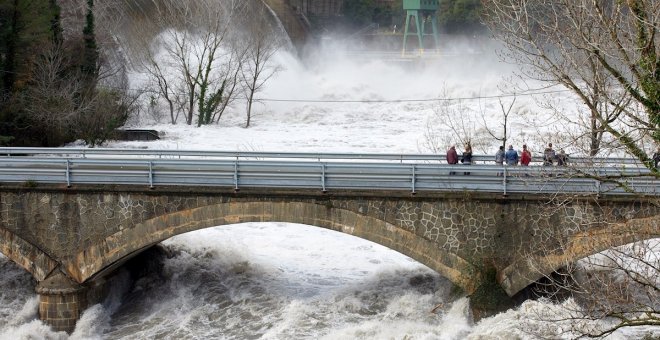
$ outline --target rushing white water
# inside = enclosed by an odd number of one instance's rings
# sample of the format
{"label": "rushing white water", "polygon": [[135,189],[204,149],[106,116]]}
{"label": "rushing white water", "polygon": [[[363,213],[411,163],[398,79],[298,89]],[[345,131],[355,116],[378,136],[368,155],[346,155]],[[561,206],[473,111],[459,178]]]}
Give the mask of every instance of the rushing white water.
{"label": "rushing white water", "polygon": [[[457,295],[448,281],[411,259],[373,243],[333,231],[302,225],[282,223],[248,223],[211,228],[178,236],[163,243],[174,256],[165,260],[162,272],[150,274],[129,285],[128,274],[113,279],[112,292],[105,302],[88,308],[70,338],[64,333],[55,333],[37,319],[37,302],[30,276],[4,257],[0,256],[0,339],[125,339],[148,338],[198,339],[217,338],[246,339],[536,339],[523,329],[547,327],[550,339],[561,326],[530,321],[541,312],[559,308],[550,302],[528,301],[520,307],[473,324],[468,311],[468,299]],[[614,334],[610,339],[628,339],[637,333]]]}
{"label": "rushing white water", "polygon": [[[459,339],[470,333],[466,299],[455,296],[456,302],[450,303],[452,285],[427,268],[406,257],[369,242],[332,231],[301,225],[277,223],[250,223],[220,227],[178,236],[164,243],[176,256],[166,260],[162,276],[152,275],[139,280],[123,299],[121,306],[110,306],[114,296],[86,311],[71,338],[155,338],[165,336],[173,338],[219,338],[256,339],[315,338],[338,339],[355,338],[378,339],[382,338]],[[36,304],[29,276],[9,263],[6,258],[0,258],[2,265],[3,302],[13,296],[18,301],[3,304],[1,332],[4,338],[27,337],[66,337],[49,331],[36,319]],[[430,310],[440,303],[446,304],[435,313]]]}

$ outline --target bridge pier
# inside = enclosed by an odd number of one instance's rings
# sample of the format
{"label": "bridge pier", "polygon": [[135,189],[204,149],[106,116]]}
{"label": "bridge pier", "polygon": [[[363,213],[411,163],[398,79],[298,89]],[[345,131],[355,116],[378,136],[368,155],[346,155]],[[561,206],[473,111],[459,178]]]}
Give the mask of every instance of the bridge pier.
{"label": "bridge pier", "polygon": [[72,280],[59,270],[56,270],[44,280],[37,284],[36,291],[39,295],[39,316],[42,321],[56,331],[64,331],[70,334],[74,330],[77,321],[88,304],[87,294],[88,288]]}

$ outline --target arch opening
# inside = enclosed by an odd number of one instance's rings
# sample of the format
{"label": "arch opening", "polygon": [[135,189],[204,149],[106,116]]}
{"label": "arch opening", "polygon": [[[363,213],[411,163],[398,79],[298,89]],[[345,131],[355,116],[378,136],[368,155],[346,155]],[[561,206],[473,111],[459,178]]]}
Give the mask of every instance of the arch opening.
{"label": "arch opening", "polygon": [[[644,241],[654,240],[660,238],[660,220],[656,215],[651,217],[632,219],[625,222],[605,224],[602,228],[574,234],[554,252],[541,254],[532,253],[523,256],[498,273],[498,280],[509,296],[513,296],[530,285],[545,277],[549,277],[554,273],[564,268],[571,267],[577,263],[611,250]],[[544,251],[548,249],[540,249]]]}
{"label": "arch opening", "polygon": [[337,231],[370,241],[403,254],[429,267],[469,293],[473,290],[478,280],[475,276],[476,271],[468,262],[453,254],[440,249],[438,245],[411,232],[381,220],[345,209],[335,208],[322,204],[299,202],[283,202],[248,201],[224,203],[171,213],[153,218],[137,224],[133,228],[125,229],[86,249],[65,262],[69,275],[82,283],[116,263],[140,250],[178,235],[193,231],[212,227],[249,222],[278,222],[308,225]]}
{"label": "arch opening", "polygon": [[142,319],[148,309],[149,325],[144,327],[144,334],[150,335],[156,332],[176,332],[185,336],[186,332],[203,332],[209,337],[297,337],[318,334],[354,334],[375,325],[382,329],[382,335],[438,333],[444,329],[445,317],[429,317],[429,311],[441,302],[445,304],[436,313],[441,315],[455,305],[459,305],[460,318],[469,318],[463,305],[467,302],[457,297],[451,283],[419,263],[376,244],[327,229],[306,225],[271,222],[229,224],[181,234],[162,242],[172,256],[166,260],[162,277],[151,275],[136,281],[138,288],[130,289],[130,296],[112,316],[113,321],[104,336],[111,337],[135,326],[131,319]]}

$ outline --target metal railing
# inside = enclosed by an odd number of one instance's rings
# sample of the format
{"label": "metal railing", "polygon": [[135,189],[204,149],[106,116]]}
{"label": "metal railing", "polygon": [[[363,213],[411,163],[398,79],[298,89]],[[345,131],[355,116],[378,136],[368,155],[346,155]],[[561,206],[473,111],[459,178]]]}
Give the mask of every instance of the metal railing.
{"label": "metal railing", "polygon": [[[642,194],[660,196],[660,181],[651,176],[649,170],[623,159],[602,159],[599,164],[617,164],[608,166],[596,166],[594,160],[570,167],[547,167],[543,166],[505,167],[492,164],[452,165],[443,164],[437,155],[276,153],[145,150],[103,149],[60,149],[0,148],[0,183],[65,184],[69,186],[92,184],[118,184],[143,186],[151,188],[167,186],[191,186],[240,188],[294,188],[317,189],[321,191],[350,189],[371,190],[404,190],[413,193],[422,192],[462,192],[553,194],[557,193],[599,195],[607,194],[618,195]],[[594,177],[609,177],[612,181],[601,181]]]}
{"label": "metal railing", "polygon": [[[361,160],[412,162],[446,163],[444,154],[407,154],[385,153],[315,153],[293,152],[252,152],[230,151],[198,150],[117,149],[113,148],[16,148],[0,147],[0,156],[40,156],[77,158],[112,157],[134,157],[156,159],[187,159],[187,158],[256,160],[275,159],[300,159],[321,161],[322,160],[346,160],[350,161]],[[644,167],[637,159],[630,158],[578,157],[570,157],[570,163],[576,165],[601,166],[624,166]],[[494,164],[494,155],[473,155],[473,163]],[[542,164],[542,155],[533,155],[532,164]]]}

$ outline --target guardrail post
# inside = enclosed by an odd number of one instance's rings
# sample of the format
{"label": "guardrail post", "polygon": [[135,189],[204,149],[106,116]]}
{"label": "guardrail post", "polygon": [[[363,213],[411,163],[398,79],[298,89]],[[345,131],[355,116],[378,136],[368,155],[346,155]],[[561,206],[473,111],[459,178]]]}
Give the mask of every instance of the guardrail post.
{"label": "guardrail post", "polygon": [[503,196],[507,196],[507,167],[505,166],[503,166]]}
{"label": "guardrail post", "polygon": [[412,190],[411,192],[414,196],[416,193],[416,186],[415,188],[416,180],[416,168],[414,164],[411,166],[412,172],[412,184],[411,182],[412,188],[411,188]]}
{"label": "guardrail post", "polygon": [[66,177],[67,187],[71,187],[70,174],[70,162],[67,158],[66,163]]}
{"label": "guardrail post", "polygon": [[151,161],[147,164],[149,164],[149,181],[150,189],[152,189],[154,188],[153,181],[153,165]]}
{"label": "guardrail post", "polygon": [[322,185],[322,192],[327,192],[326,185],[326,165],[325,163],[321,163],[322,171],[322,175],[321,179]]}
{"label": "guardrail post", "polygon": [[237,159],[234,163],[234,182],[235,186],[234,190],[237,191],[239,191],[240,190],[238,184],[238,156]]}

